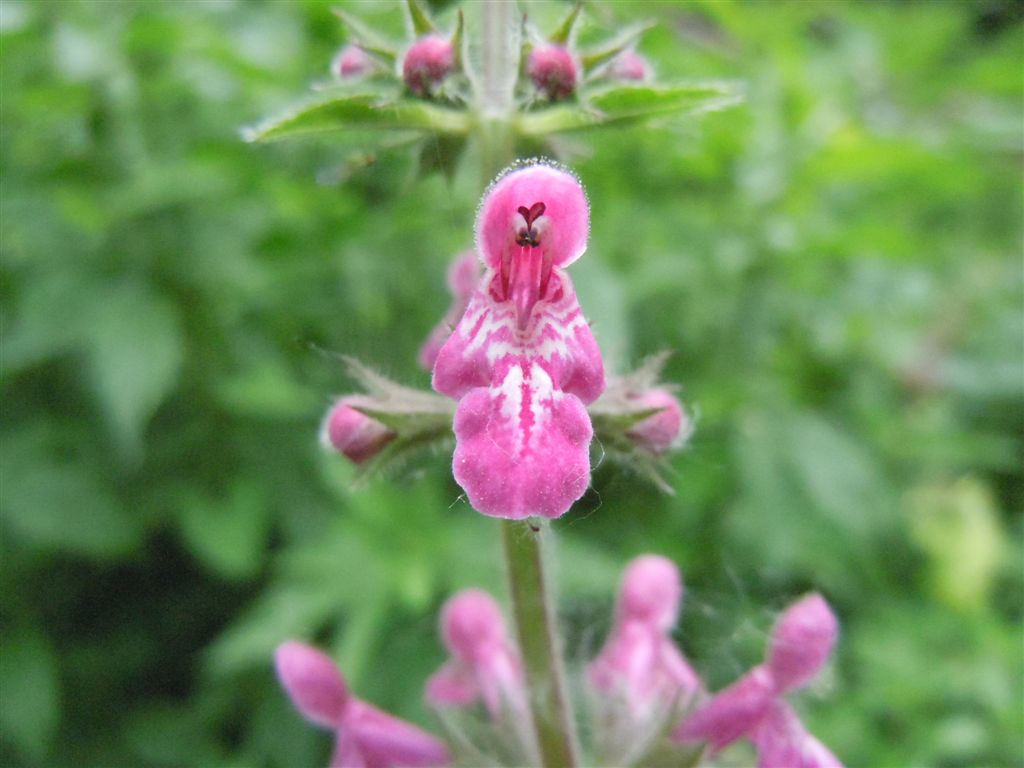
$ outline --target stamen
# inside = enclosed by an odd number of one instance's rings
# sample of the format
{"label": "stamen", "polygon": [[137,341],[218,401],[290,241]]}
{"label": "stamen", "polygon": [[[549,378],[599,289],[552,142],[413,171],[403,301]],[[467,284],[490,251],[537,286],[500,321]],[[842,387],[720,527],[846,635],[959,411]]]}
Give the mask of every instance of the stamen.
{"label": "stamen", "polygon": [[533,225],[538,218],[544,214],[546,207],[543,202],[536,202],[528,209],[524,206],[518,207],[517,211],[522,217],[526,224],[526,230],[517,234],[516,239],[517,244],[523,246],[537,247],[539,244],[539,235]]}

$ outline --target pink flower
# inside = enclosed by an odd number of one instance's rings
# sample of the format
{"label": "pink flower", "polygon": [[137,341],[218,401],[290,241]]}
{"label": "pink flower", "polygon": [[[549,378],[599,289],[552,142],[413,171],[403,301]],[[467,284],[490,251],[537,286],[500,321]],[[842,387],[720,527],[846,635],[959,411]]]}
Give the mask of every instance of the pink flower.
{"label": "pink flower", "polygon": [[457,442],[453,463],[453,474],[477,510],[487,515],[516,519],[539,515],[553,518],[562,515],[585,491],[590,479],[589,446],[593,431],[585,406],[596,399],[605,387],[604,371],[600,353],[564,268],[581,256],[586,247],[590,214],[582,187],[573,175],[547,164],[533,164],[504,173],[487,191],[476,222],[477,247],[487,270],[458,325],[438,354],[433,371],[433,387],[439,392],[459,400],[454,426]]}
{"label": "pink flower", "polygon": [[588,678],[593,688],[601,694],[624,697],[633,719],[640,720],[647,717],[655,707],[662,711],[676,704],[685,705],[702,687],[698,676],[671,640],[670,633],[678,618],[683,592],[682,579],[676,566],[668,559],[655,555],[644,555],[633,560],[627,568],[622,580],[616,614],[616,623],[601,653],[588,667]]}
{"label": "pink flower", "polygon": [[452,42],[436,34],[429,34],[418,39],[408,49],[402,63],[402,71],[405,84],[415,95],[423,97],[432,95],[439,85],[455,68],[455,51]]}
{"label": "pink flower", "polygon": [[392,716],[352,696],[342,676],[331,659],[316,649],[296,641],[288,641],[277,648],[275,655],[275,663],[279,679],[295,706],[308,721],[336,732],[335,750],[330,764],[332,768],[389,768],[393,766],[442,766],[450,763],[449,751],[441,741],[415,726]]}
{"label": "pink flower", "polygon": [[758,751],[758,765],[762,768],[792,767],[799,768],[838,768],[841,764],[827,748],[806,732],[795,713],[782,697],[785,693],[803,686],[818,673],[830,654],[838,635],[838,624],[829,606],[820,595],[812,594],[789,607],[780,618],[774,629],[766,662],[755,667],[737,682],[718,694],[705,706],[684,722],[673,736],[679,741],[707,741],[716,752],[739,738],[747,737],[753,741]]}
{"label": "pink flower", "polygon": [[419,361],[421,366],[428,371],[432,370],[439,351],[464,313],[470,299],[480,280],[481,271],[479,262],[474,251],[468,250],[457,256],[448,269],[448,288],[453,298],[449,309],[440,323],[432,330],[419,353]]}
{"label": "pink flower", "polygon": [[368,406],[372,403],[368,397],[353,395],[340,398],[331,408],[321,427],[321,442],[344,455],[354,463],[361,464],[371,459],[396,437],[396,433],[383,424],[359,411],[357,407]]}
{"label": "pink flower", "polygon": [[559,45],[545,43],[536,45],[531,51],[527,63],[527,72],[535,86],[545,97],[553,101],[564,99],[572,95],[576,88],[578,77],[578,66],[567,48]]}
{"label": "pink flower", "polygon": [[491,717],[497,719],[507,706],[516,712],[524,712],[526,707],[522,668],[518,653],[508,638],[503,618],[497,604],[491,596],[481,590],[467,589],[449,599],[441,612],[441,635],[452,658],[427,681],[426,700],[434,707],[464,707],[481,699]]}
{"label": "pink flower", "polygon": [[651,72],[649,64],[645,58],[631,50],[627,50],[617,56],[610,64],[608,70],[609,76],[617,80],[644,81],[649,80]]}
{"label": "pink flower", "polygon": [[662,454],[681,444],[692,432],[692,425],[677,398],[664,388],[656,388],[641,393],[630,399],[633,405],[642,409],[659,409],[657,412],[637,423],[627,430],[627,434],[637,446],[653,454]]}
{"label": "pink flower", "polygon": [[354,79],[367,74],[376,67],[376,62],[359,46],[351,44],[342,48],[332,61],[331,68],[332,74],[341,79]]}

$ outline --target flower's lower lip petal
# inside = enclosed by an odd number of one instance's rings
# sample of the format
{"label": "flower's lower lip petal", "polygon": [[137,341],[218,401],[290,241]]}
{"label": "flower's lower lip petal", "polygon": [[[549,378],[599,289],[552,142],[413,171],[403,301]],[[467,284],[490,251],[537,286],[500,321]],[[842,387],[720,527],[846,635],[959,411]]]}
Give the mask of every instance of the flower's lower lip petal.
{"label": "flower's lower lip petal", "polygon": [[473,507],[485,515],[514,519],[538,515],[551,518],[562,516],[586,490],[590,477],[589,451],[592,429],[586,409],[578,398],[555,389],[546,371],[536,362],[522,360],[509,366],[495,386],[473,390],[460,402],[455,421],[455,431],[458,442],[453,462],[454,477],[465,490]]}
{"label": "flower's lower lip petal", "polygon": [[349,723],[360,751],[368,766],[384,765],[419,766],[425,767],[449,765],[452,758],[443,742],[416,726],[380,710],[364,702],[360,702],[361,706],[357,715],[351,718]]}

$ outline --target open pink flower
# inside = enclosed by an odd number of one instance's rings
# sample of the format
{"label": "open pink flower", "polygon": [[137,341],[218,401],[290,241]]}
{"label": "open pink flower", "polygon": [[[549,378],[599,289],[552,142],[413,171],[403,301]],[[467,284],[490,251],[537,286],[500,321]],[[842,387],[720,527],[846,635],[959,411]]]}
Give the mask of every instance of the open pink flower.
{"label": "open pink flower", "polygon": [[479,282],[481,273],[479,262],[474,251],[468,250],[458,256],[449,266],[447,280],[449,291],[452,296],[452,302],[445,316],[431,332],[419,352],[419,361],[421,366],[428,371],[432,370],[439,351],[464,313],[471,297]]}
{"label": "open pink flower", "polygon": [[593,431],[585,406],[598,397],[606,383],[600,353],[564,268],[581,256],[586,247],[590,210],[578,179],[562,169],[539,163],[513,169],[501,176],[486,194],[476,222],[477,247],[487,269],[460,322],[438,354],[433,371],[434,389],[459,401],[454,426],[457,442],[452,471],[476,510],[488,515],[516,519],[535,515],[558,518],[583,494],[590,481],[589,446]]}
{"label": "open pink flower", "polygon": [[600,654],[590,664],[587,671],[591,686],[602,695],[625,698],[632,719],[641,720],[655,710],[688,703],[701,687],[700,679],[670,638],[670,633],[678,618],[683,592],[682,579],[676,566],[666,558],[655,555],[644,555],[630,562],[623,577],[613,630]]}
{"label": "open pink flower", "polygon": [[394,717],[352,696],[342,676],[331,659],[319,651],[302,643],[290,641],[279,646],[275,654],[275,663],[279,679],[295,706],[306,719],[315,724],[336,731],[336,744],[330,768],[389,768],[401,766],[441,766],[450,764],[450,754],[442,742],[414,725]]}
{"label": "open pink flower", "polygon": [[465,707],[481,699],[491,717],[497,719],[508,708],[515,712],[524,712],[526,707],[522,668],[518,653],[507,636],[504,620],[496,601],[487,592],[468,588],[449,599],[441,612],[441,635],[452,658],[427,681],[426,699],[434,707]]}
{"label": "open pink flower", "polygon": [[740,738],[750,738],[757,747],[759,768],[841,768],[838,759],[805,729],[782,695],[806,684],[818,673],[830,654],[839,632],[836,618],[821,595],[813,594],[794,604],[783,613],[774,629],[766,662],[755,667],[738,681],[718,694],[705,706],[684,722],[674,735],[679,741],[707,741],[715,752]]}

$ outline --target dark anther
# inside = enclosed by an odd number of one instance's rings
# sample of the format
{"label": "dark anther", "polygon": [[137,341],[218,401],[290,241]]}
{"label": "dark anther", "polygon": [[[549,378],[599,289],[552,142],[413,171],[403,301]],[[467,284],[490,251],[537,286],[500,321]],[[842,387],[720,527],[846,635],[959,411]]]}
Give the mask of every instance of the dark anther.
{"label": "dark anther", "polygon": [[537,202],[528,209],[524,206],[518,207],[517,211],[524,219],[526,223],[526,231],[517,235],[516,239],[516,243],[521,246],[528,246],[535,247],[539,245],[538,235],[532,225],[545,211],[547,206],[542,202]]}

